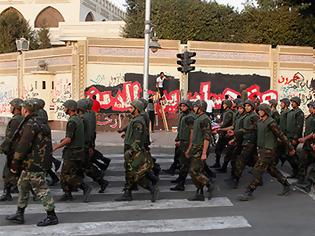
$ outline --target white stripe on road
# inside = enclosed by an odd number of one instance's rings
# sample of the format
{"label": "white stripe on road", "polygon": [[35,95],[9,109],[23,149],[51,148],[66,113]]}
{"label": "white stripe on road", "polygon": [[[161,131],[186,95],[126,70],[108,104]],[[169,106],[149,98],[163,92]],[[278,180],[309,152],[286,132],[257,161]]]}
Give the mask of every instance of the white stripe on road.
{"label": "white stripe on road", "polygon": [[175,232],[196,231],[202,231],[223,229],[242,228],[247,228],[252,227],[243,216],[227,216],[225,217],[219,217],[197,218],[183,219],[149,220],[123,221],[94,222],[78,223],[66,223],[48,227],[47,230],[31,225],[15,226],[7,226],[1,227],[0,235],[6,236],[10,235],[11,236],[33,236],[38,235],[42,236],[71,235],[89,235],[120,234],[143,233],[141,234],[150,233]]}
{"label": "white stripe on road", "polygon": [[[110,187],[106,188],[105,193],[100,193],[103,194],[121,194],[123,190],[123,186],[119,187]],[[174,192],[175,194],[175,191],[171,191],[170,188],[172,186],[159,186],[159,189],[161,193],[167,193]],[[63,195],[63,193],[62,189],[50,189],[51,194],[56,197]],[[195,191],[196,189],[197,188],[193,185],[186,185],[185,187],[185,191]],[[148,190],[142,189],[144,188],[139,187],[139,191],[133,191],[133,193],[149,193]],[[93,188],[92,194],[100,194],[97,192],[99,190],[94,188]],[[80,192],[74,192],[71,194],[76,195],[82,195],[82,191],[78,191]],[[18,196],[18,194],[11,194],[14,196]],[[97,191],[96,192],[93,192],[93,191]]]}
{"label": "white stripe on road", "polygon": [[[159,200],[154,203],[150,201],[146,200],[126,202],[112,202],[112,201],[83,203],[60,203],[56,202],[56,212],[61,213],[68,213],[89,212],[112,211],[118,211],[141,210],[152,210],[171,209],[194,208],[221,207],[228,207],[233,206],[232,202],[228,198],[224,197],[217,197],[210,200],[203,201],[199,202],[193,202],[183,199],[167,199]],[[41,204],[32,204],[27,206],[26,214],[36,214],[45,212]],[[1,205],[0,211],[0,215],[6,215],[14,213],[16,209],[16,205]]]}
{"label": "white stripe on road", "polygon": [[[121,181],[125,181],[125,176],[106,176],[105,174],[104,179],[106,179],[108,181],[112,182]],[[159,179],[164,181],[168,181],[175,180],[176,178],[176,177],[168,175],[159,175]],[[191,177],[189,176],[187,176],[187,179],[191,179]]]}
{"label": "white stripe on road", "polygon": [[[157,158],[164,158],[169,157],[167,158],[174,157],[174,154],[160,153],[155,153],[157,154],[152,154],[151,153],[152,157]],[[124,154],[115,153],[113,154],[104,154],[103,153],[104,157],[109,158],[121,158],[123,159]],[[60,158],[63,156],[59,155],[54,155],[55,158]]]}

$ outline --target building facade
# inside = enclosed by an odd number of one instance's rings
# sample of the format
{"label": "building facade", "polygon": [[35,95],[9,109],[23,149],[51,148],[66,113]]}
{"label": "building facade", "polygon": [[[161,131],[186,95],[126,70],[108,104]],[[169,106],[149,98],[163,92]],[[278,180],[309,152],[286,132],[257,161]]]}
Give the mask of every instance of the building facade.
{"label": "building facade", "polygon": [[28,21],[30,26],[34,28],[48,27],[49,28],[57,28],[60,22],[65,22],[68,24],[77,24],[81,22],[96,21],[122,21],[125,17],[125,12],[116,6],[109,0],[0,0],[0,14],[10,11],[16,12],[19,16],[23,17]]}

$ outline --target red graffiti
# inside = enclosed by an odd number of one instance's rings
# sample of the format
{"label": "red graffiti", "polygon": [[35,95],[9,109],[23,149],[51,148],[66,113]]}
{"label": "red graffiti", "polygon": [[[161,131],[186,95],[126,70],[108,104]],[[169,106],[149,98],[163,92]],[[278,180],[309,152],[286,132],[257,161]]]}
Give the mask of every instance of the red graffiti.
{"label": "red graffiti", "polygon": [[278,83],[281,84],[288,85],[294,83],[295,83],[300,80],[304,79],[304,77],[301,73],[297,72],[297,74],[296,72],[290,80],[288,77],[281,76],[278,80]]}

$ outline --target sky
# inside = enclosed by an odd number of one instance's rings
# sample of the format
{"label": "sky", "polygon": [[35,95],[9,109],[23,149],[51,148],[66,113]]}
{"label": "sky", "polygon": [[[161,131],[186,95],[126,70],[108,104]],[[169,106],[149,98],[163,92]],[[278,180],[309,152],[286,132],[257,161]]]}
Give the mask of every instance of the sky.
{"label": "sky", "polygon": [[[234,6],[236,9],[241,10],[243,9],[243,7],[242,3],[246,2],[246,0],[216,0],[218,3],[223,4],[229,4],[230,6]],[[125,9],[124,4],[125,4],[125,0],[111,0],[111,2],[112,2],[116,5],[122,8],[123,9]]]}

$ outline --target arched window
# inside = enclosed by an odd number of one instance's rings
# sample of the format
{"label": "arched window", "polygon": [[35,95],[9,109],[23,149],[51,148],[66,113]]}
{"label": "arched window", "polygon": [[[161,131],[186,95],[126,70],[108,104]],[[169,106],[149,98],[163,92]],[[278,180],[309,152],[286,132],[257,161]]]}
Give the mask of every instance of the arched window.
{"label": "arched window", "polygon": [[24,18],[22,14],[16,9],[12,7],[10,7],[6,9],[1,12],[1,15],[8,13],[16,13],[14,14],[18,15],[19,18]]}
{"label": "arched window", "polygon": [[92,12],[89,12],[86,17],[85,20],[86,22],[91,21],[95,21],[95,18]]}
{"label": "arched window", "polygon": [[34,26],[37,28],[48,27],[46,28],[51,28],[58,27],[59,23],[59,22],[63,22],[65,21],[63,17],[60,12],[56,9],[52,7],[49,6],[42,10],[38,15],[35,20]]}

